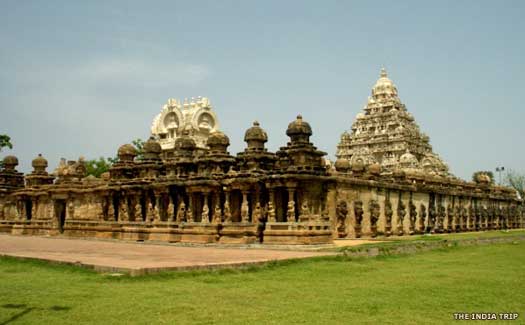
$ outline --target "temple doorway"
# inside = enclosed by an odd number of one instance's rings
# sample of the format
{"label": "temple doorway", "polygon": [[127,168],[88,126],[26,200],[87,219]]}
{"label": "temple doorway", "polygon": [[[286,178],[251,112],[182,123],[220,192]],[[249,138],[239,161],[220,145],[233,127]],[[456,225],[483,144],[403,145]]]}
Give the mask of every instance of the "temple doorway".
{"label": "temple doorway", "polygon": [[60,233],[63,233],[66,216],[66,201],[64,200],[56,200],[55,203],[55,212],[57,220],[58,225],[58,229]]}

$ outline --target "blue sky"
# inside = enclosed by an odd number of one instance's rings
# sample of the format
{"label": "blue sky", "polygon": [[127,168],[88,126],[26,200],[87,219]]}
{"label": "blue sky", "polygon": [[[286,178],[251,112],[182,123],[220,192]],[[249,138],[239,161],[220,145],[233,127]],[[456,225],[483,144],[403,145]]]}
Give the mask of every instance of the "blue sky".
{"label": "blue sky", "polygon": [[29,172],[31,160],[40,152],[50,161],[50,171],[56,167],[60,158],[114,156],[118,146],[139,137],[147,139],[151,122],[168,98],[209,97],[218,115],[221,128],[231,139],[230,153],[235,154],[244,149],[243,134],[256,119],[269,134],[268,148],[273,152],[288,141],[284,130],[299,112],[313,126],[313,143],[333,158],[341,132],[350,128],[355,116],[363,107],[383,65],[398,88],[400,97],[425,133],[429,135],[434,149],[450,166],[453,173],[469,180],[472,172],[503,166],[525,173],[525,152],[521,142],[525,112],[522,99],[525,70],[525,2],[521,1],[129,1],[7,1],[0,2],[0,133],[11,135],[14,149],[3,151],[0,155],[15,154],[20,158],[22,171]]}

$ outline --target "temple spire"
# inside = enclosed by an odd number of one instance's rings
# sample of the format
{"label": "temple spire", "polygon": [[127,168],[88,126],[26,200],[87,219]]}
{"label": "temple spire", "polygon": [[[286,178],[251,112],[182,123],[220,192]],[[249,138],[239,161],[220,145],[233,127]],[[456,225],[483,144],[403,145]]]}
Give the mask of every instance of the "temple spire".
{"label": "temple spire", "polygon": [[387,77],[387,73],[385,68],[383,67],[381,68],[380,77],[382,78]]}

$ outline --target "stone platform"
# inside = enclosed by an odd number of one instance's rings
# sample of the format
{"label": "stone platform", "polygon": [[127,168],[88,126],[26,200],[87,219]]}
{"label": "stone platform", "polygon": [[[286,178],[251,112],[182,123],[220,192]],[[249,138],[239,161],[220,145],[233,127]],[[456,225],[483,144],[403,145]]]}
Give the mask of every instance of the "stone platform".
{"label": "stone platform", "polygon": [[169,270],[184,270],[222,268],[243,266],[266,263],[270,261],[306,258],[333,254],[333,252],[327,252],[275,249],[236,247],[227,248],[206,246],[188,247],[162,244],[140,243],[79,239],[16,236],[1,234],[0,239],[0,256],[8,256],[42,260],[60,263],[72,264],[93,269],[99,272],[116,272],[140,275]]}

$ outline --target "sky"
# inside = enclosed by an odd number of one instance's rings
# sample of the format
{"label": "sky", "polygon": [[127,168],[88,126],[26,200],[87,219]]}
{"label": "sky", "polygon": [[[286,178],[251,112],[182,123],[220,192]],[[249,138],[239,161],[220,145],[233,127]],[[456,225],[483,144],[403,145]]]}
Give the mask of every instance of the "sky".
{"label": "sky", "polygon": [[348,129],[365,104],[381,68],[385,67],[398,89],[400,97],[430,140],[434,149],[448,164],[455,175],[468,180],[476,170],[493,170],[499,165],[525,174],[525,153],[522,143],[525,109],[523,105],[525,66],[525,1],[272,1],[32,1],[2,0],[0,6],[0,134],[9,134],[14,146],[12,150],[2,150],[0,158],[11,153],[20,159],[20,171],[31,172],[31,159],[41,153],[47,158],[52,172],[62,156],[68,159],[114,157],[119,146],[136,138],[147,139],[151,123],[169,98],[208,97],[217,113],[221,130],[231,138],[230,154],[244,150],[243,136],[254,120],[258,120],[269,136],[267,147],[274,152],[289,141],[285,133],[288,124],[300,113],[313,129],[312,142],[333,160],[340,135]]}

